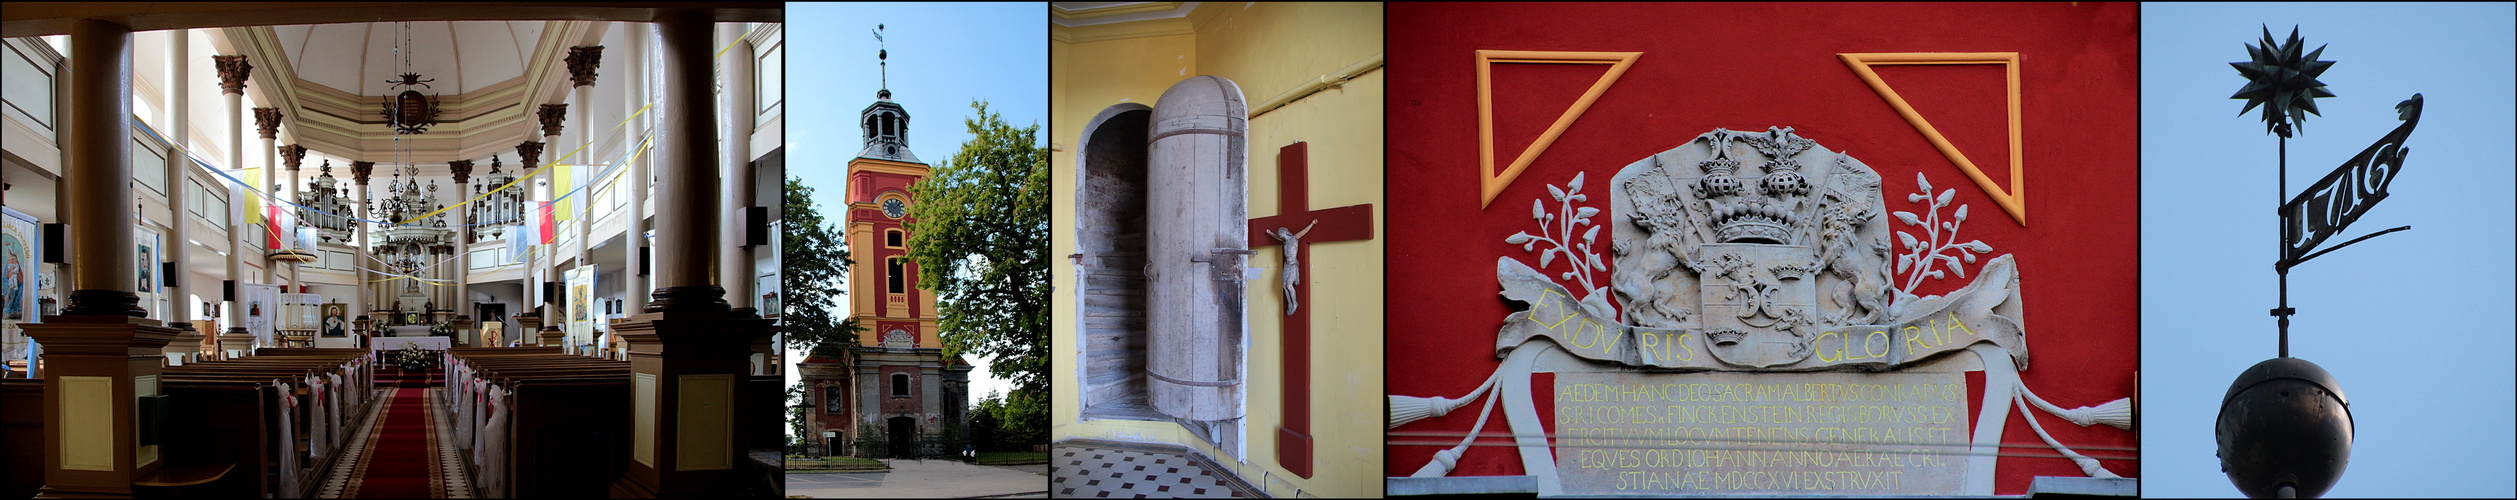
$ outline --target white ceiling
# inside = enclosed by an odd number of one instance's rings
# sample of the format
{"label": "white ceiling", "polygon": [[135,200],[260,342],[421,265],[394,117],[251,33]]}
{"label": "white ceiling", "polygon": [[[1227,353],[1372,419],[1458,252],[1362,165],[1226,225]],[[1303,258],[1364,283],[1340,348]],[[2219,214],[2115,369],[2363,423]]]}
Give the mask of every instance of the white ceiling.
{"label": "white ceiling", "polygon": [[428,21],[400,23],[363,23],[273,26],[272,30],[301,80],[357,95],[378,96],[397,91],[390,84],[402,73],[414,72],[434,81],[421,92],[446,95],[469,92],[524,75],[524,66],[547,23],[539,21]]}
{"label": "white ceiling", "polygon": [[1089,26],[1147,20],[1185,17],[1203,2],[1050,2],[1050,6],[1057,15],[1052,15],[1050,20],[1053,24],[1070,27]]}

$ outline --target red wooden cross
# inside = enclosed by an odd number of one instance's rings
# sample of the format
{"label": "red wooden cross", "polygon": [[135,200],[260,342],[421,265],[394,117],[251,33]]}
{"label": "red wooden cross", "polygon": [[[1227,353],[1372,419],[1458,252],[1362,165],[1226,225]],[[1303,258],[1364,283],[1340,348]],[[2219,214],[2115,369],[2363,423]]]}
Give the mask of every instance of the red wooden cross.
{"label": "red wooden cross", "polygon": [[[1313,477],[1313,451],[1310,423],[1310,313],[1315,305],[1311,300],[1310,283],[1318,278],[1308,270],[1313,255],[1308,250],[1309,245],[1320,242],[1369,240],[1374,238],[1372,204],[1362,204],[1318,210],[1309,209],[1307,195],[1307,142],[1297,142],[1279,149],[1278,215],[1250,220],[1248,240],[1253,248],[1282,244],[1268,232],[1282,228],[1295,232],[1309,231],[1299,238],[1295,251],[1300,257],[1294,270],[1302,280],[1295,285],[1296,307],[1282,321],[1282,366],[1284,381],[1282,424],[1276,432],[1277,461],[1289,471],[1305,479]],[[1272,280],[1263,286],[1282,286]]]}

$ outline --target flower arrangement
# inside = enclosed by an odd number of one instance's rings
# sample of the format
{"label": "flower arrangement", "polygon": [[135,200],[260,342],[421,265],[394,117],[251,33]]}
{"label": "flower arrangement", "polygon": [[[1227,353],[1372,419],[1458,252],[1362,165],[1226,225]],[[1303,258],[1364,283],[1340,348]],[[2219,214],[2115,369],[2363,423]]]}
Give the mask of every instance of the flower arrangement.
{"label": "flower arrangement", "polygon": [[421,349],[418,345],[413,344],[396,351],[389,355],[389,361],[407,371],[419,371],[426,370],[436,367],[439,360],[434,352]]}

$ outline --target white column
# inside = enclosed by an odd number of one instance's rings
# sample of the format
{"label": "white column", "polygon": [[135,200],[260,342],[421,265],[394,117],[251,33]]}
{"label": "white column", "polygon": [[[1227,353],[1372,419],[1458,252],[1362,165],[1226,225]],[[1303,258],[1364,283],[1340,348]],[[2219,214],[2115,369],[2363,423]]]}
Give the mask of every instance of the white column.
{"label": "white column", "polygon": [[[262,138],[265,161],[261,169],[261,182],[266,185],[254,187],[262,192],[263,207],[275,206],[274,192],[269,184],[276,184],[278,176],[276,135],[266,133]],[[266,245],[258,242],[267,236],[257,234],[254,238],[258,241],[251,247],[263,258],[263,282],[278,283],[276,275],[276,261],[267,258],[270,252]],[[267,218],[269,210],[265,209],[265,228],[276,225],[277,221]]]}
{"label": "white column", "polygon": [[[352,274],[357,284],[358,301],[350,304],[352,319],[367,317],[370,309],[381,303],[374,300],[373,289],[383,288],[368,282],[377,278],[364,269],[371,268],[372,243],[369,234],[369,223],[353,222],[352,245],[357,251]],[[373,171],[374,162],[354,161],[351,166],[356,195],[352,212],[362,218],[373,217],[364,208],[371,195],[368,183]],[[374,332],[367,332],[369,336],[374,336]]]}
{"label": "white column", "polygon": [[[469,226],[473,223],[468,209],[458,208],[452,211],[458,219],[455,254],[449,264],[448,272],[453,275],[455,285],[451,293],[453,300],[448,306],[457,318],[468,318],[472,310],[468,296],[469,272],[469,255],[473,241],[465,234],[473,230]],[[472,332],[478,330],[476,326],[469,330],[456,332],[456,340],[475,346],[481,346]],[[465,177],[458,176],[455,192],[458,199],[468,196],[469,184]]]}
{"label": "white column", "polygon": [[715,47],[734,46],[716,59],[716,72],[721,78],[719,106],[720,170],[722,189],[720,212],[722,251],[719,255],[719,283],[726,289],[726,301],[734,308],[753,307],[755,298],[752,248],[742,245],[745,229],[742,223],[743,208],[752,204],[754,188],[751,159],[750,140],[756,120],[753,99],[753,62],[750,45],[743,41],[746,23],[717,23],[715,27]]}
{"label": "white column", "polygon": [[[299,199],[303,184],[300,163],[293,160],[288,166],[289,180],[286,186],[284,201],[293,202]],[[303,282],[301,262],[291,259],[289,266],[291,273],[288,288],[283,293],[302,293]],[[292,224],[281,226],[278,233],[282,239],[283,246],[293,248],[297,227]],[[293,206],[281,205],[281,212],[293,214],[297,212]],[[309,252],[313,249],[302,249]]]}
{"label": "white column", "polygon": [[188,229],[190,124],[189,117],[189,29],[176,29],[169,32],[168,78],[164,86],[170,111],[166,129],[176,148],[167,155],[166,183],[170,209],[169,236],[161,250],[166,261],[175,263],[175,271],[160,277],[170,284],[167,291],[170,312],[164,315],[169,324],[181,332],[176,341],[169,344],[165,351],[179,355],[176,364],[193,361],[199,352],[200,334],[191,327],[191,320],[198,318],[192,311],[199,304],[190,297],[192,286],[188,258],[192,244]]}
{"label": "white column", "polygon": [[[570,177],[573,181],[590,187],[578,192],[574,197],[578,211],[576,229],[578,244],[576,250],[574,267],[582,268],[590,264],[589,255],[594,191],[593,187],[600,179],[589,178],[593,169],[578,168],[574,165],[590,165],[598,156],[594,146],[594,130],[588,127],[588,116],[591,112],[592,85],[574,87],[575,107],[583,111],[574,114],[573,119],[581,140],[580,152],[571,166],[575,173]],[[572,186],[554,186],[559,190],[565,190]]]}
{"label": "white column", "polygon": [[[639,272],[640,250],[645,247],[646,193],[650,184],[648,172],[649,154],[638,154],[618,189],[625,189],[627,212],[624,226],[625,230],[623,288],[625,297],[624,314],[634,314],[643,309],[651,291],[644,276]],[[633,25],[625,29],[624,36],[628,43],[624,59],[627,75],[624,95],[625,113],[636,113],[652,99],[645,95],[647,88],[645,66],[647,37],[652,36],[652,30]],[[650,110],[630,122],[628,138],[634,139],[644,137],[653,129],[649,126],[655,111]]]}
{"label": "white column", "polygon": [[[541,342],[538,331],[555,328],[566,315],[561,309],[562,304],[557,297],[541,293],[543,280],[529,280],[529,286],[539,299],[536,303],[543,307],[540,315],[541,327],[531,332],[524,332],[525,338],[531,345],[561,345],[561,342]],[[562,239],[555,234],[562,229],[554,221],[552,244],[544,247],[544,258],[539,269],[546,273],[545,280],[556,283],[565,288],[559,264]],[[541,185],[536,194],[536,198],[545,202],[554,201],[565,189],[556,182],[556,172],[538,177]],[[550,157],[553,169],[568,168],[557,160],[569,152],[560,147],[561,134],[553,133],[545,136],[543,143],[551,147],[544,153]]]}
{"label": "white column", "polygon": [[[246,230],[243,196],[248,192],[241,184],[226,183],[228,190],[227,212],[224,216],[228,235],[227,255],[224,278],[241,286],[245,281],[242,272],[244,234]],[[221,68],[222,94],[228,111],[226,148],[229,158],[223,168],[241,171],[243,163],[243,130],[250,125],[245,119],[241,96],[244,75],[234,75],[233,88],[228,85],[230,76],[226,68]],[[244,327],[242,312],[237,301],[223,296],[222,318],[229,326],[222,331],[219,349],[223,358],[231,351],[251,348],[252,339]],[[219,62],[219,56],[214,56],[214,64],[245,64],[244,56],[237,55],[234,63]]]}

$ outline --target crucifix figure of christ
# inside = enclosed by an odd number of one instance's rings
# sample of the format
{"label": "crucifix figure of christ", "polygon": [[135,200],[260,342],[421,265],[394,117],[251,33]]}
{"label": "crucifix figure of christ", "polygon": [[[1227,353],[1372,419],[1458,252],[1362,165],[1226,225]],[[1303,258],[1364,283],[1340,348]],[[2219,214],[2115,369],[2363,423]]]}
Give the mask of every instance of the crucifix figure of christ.
{"label": "crucifix figure of christ", "polygon": [[[1299,280],[1310,264],[1297,258],[1304,247],[1313,243],[1369,240],[1374,238],[1372,203],[1314,210],[1308,206],[1307,163],[1307,142],[1296,142],[1279,149],[1278,215],[1249,220],[1250,241],[1253,248],[1267,246],[1270,239],[1282,240],[1285,264],[1282,282],[1286,290],[1287,311],[1283,319],[1281,333],[1283,386],[1282,425],[1276,432],[1277,461],[1289,471],[1306,479],[1313,476],[1313,450],[1310,426],[1310,311],[1295,307],[1298,303],[1309,302],[1310,283]],[[1282,234],[1293,222],[1310,220],[1302,232]]]}
{"label": "crucifix figure of christ", "polygon": [[1319,221],[1315,219],[1300,232],[1295,232],[1283,226],[1268,232],[1268,235],[1283,242],[1285,265],[1280,273],[1284,296],[1287,306],[1286,315],[1291,315],[1300,308],[1294,288],[1300,281],[1299,251],[1302,244],[1301,240]]}

